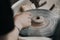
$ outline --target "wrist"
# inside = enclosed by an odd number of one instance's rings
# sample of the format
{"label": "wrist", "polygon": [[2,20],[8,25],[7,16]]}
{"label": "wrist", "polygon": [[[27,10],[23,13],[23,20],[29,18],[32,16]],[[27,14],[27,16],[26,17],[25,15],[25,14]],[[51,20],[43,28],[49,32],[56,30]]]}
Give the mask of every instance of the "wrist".
{"label": "wrist", "polygon": [[20,31],[21,30],[23,26],[20,24],[19,26],[14,26]]}

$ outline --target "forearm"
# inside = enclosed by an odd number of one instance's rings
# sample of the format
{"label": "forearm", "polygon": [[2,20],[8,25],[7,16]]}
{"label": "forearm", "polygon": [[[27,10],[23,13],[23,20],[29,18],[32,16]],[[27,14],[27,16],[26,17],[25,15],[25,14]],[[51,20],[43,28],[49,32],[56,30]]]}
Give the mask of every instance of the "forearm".
{"label": "forearm", "polygon": [[19,32],[17,28],[15,27],[12,31],[7,34],[3,36],[0,36],[0,40],[17,40],[19,36]]}
{"label": "forearm", "polygon": [[13,31],[12,31],[7,35],[7,39],[10,40],[17,40],[19,36],[19,32],[17,28],[15,27]]}

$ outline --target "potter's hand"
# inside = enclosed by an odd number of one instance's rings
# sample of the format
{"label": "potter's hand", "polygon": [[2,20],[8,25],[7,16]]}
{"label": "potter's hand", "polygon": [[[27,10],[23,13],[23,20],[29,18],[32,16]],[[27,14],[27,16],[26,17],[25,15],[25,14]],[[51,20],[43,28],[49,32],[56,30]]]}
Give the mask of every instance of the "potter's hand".
{"label": "potter's hand", "polygon": [[15,19],[15,26],[19,28],[20,29],[31,25],[31,14],[28,12],[24,12],[20,15],[21,14],[16,15],[14,21]]}

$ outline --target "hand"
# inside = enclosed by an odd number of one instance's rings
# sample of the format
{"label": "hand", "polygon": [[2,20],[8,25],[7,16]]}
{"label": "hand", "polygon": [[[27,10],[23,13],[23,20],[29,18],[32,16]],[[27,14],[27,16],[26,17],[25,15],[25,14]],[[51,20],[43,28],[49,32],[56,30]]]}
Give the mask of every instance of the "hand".
{"label": "hand", "polygon": [[16,15],[14,21],[15,19],[15,23],[16,27],[18,27],[20,29],[31,25],[31,14],[28,12],[24,12],[20,15],[21,14]]}

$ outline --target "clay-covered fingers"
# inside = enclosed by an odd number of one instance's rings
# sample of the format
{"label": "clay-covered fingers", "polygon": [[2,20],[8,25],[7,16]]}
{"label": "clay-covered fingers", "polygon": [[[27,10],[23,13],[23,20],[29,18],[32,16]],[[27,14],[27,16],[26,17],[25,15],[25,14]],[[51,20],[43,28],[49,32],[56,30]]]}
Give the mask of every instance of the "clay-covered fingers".
{"label": "clay-covered fingers", "polygon": [[32,17],[31,13],[27,12],[25,12],[21,15],[23,15],[25,24],[23,25],[24,27],[32,25],[31,24],[31,15]]}
{"label": "clay-covered fingers", "polygon": [[20,12],[23,12],[34,8],[31,7],[31,5],[21,5],[20,8]]}
{"label": "clay-covered fingers", "polygon": [[26,27],[31,25],[31,13],[27,12],[23,12],[21,15],[15,16],[15,24],[19,29],[22,25],[22,29],[24,27]]}

